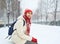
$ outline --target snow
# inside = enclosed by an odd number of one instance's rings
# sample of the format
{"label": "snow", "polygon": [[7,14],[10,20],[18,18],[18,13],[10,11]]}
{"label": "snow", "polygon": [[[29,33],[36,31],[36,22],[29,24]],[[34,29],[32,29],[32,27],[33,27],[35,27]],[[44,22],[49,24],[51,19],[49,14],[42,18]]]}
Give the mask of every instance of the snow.
{"label": "snow", "polygon": [[7,37],[8,33],[8,27],[2,27],[4,28],[0,28],[0,44],[13,44],[11,40],[5,39]]}
{"label": "snow", "polygon": [[60,27],[58,26],[51,26],[45,25],[33,24],[31,27],[31,35],[37,38],[38,39],[38,43],[41,44],[60,44]]}
{"label": "snow", "polygon": [[[52,26],[44,25],[36,24],[32,24],[31,27],[30,35],[38,39],[38,44],[60,44],[60,26]],[[0,44],[12,44],[14,43],[10,40],[4,38],[7,36],[8,32],[8,27],[2,27],[4,28],[0,28]]]}

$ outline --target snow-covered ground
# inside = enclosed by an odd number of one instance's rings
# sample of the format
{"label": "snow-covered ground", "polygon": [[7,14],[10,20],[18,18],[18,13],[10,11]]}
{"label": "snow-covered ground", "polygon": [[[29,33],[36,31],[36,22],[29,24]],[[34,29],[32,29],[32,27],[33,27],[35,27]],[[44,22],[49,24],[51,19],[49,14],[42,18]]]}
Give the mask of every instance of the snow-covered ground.
{"label": "snow-covered ground", "polygon": [[[60,26],[52,26],[44,25],[36,24],[32,24],[31,29],[30,35],[33,36],[38,39],[38,44],[60,44]],[[2,27],[4,28],[0,28],[0,44],[13,44],[11,40],[5,39],[3,39],[7,36],[8,32],[8,27]]]}
{"label": "snow-covered ground", "polygon": [[58,26],[52,26],[44,25],[36,24],[32,24],[31,31],[31,35],[34,36],[38,39],[38,43],[41,44],[60,44],[60,27]]}

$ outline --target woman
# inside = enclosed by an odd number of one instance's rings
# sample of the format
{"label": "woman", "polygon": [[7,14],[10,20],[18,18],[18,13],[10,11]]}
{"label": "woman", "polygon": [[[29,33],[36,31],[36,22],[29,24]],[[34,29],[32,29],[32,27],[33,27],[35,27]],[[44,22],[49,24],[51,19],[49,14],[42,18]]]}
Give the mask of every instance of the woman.
{"label": "woman", "polygon": [[[16,44],[24,44],[28,41],[30,41],[36,43],[37,43],[37,39],[33,37],[30,36],[30,28],[31,24],[32,12],[33,14],[32,10],[28,9],[26,9],[24,13],[24,15],[19,17],[18,20],[14,26],[14,29],[16,29],[13,34],[12,37],[12,41]],[[23,26],[23,24],[24,24],[24,25]]]}

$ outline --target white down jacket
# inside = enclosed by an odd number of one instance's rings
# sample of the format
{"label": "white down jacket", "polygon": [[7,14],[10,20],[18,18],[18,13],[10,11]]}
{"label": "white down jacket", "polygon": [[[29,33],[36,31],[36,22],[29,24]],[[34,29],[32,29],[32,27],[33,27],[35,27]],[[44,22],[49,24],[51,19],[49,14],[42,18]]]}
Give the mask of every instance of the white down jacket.
{"label": "white down jacket", "polygon": [[19,20],[15,23],[14,28],[15,29],[17,29],[13,32],[12,37],[13,38],[11,38],[14,43],[17,44],[25,44],[27,40],[30,41],[32,40],[32,37],[25,34],[26,29],[27,27],[26,26],[26,22],[24,26],[23,25],[23,19],[25,22],[25,19],[21,16],[17,19]]}

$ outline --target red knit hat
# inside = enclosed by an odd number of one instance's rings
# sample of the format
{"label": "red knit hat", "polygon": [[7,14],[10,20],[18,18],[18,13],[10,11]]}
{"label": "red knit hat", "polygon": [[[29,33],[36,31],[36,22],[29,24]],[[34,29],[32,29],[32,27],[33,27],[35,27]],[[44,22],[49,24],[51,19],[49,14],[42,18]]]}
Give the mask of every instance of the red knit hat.
{"label": "red knit hat", "polygon": [[24,15],[25,13],[25,15],[30,12],[33,13],[32,10],[28,9],[25,9]]}

